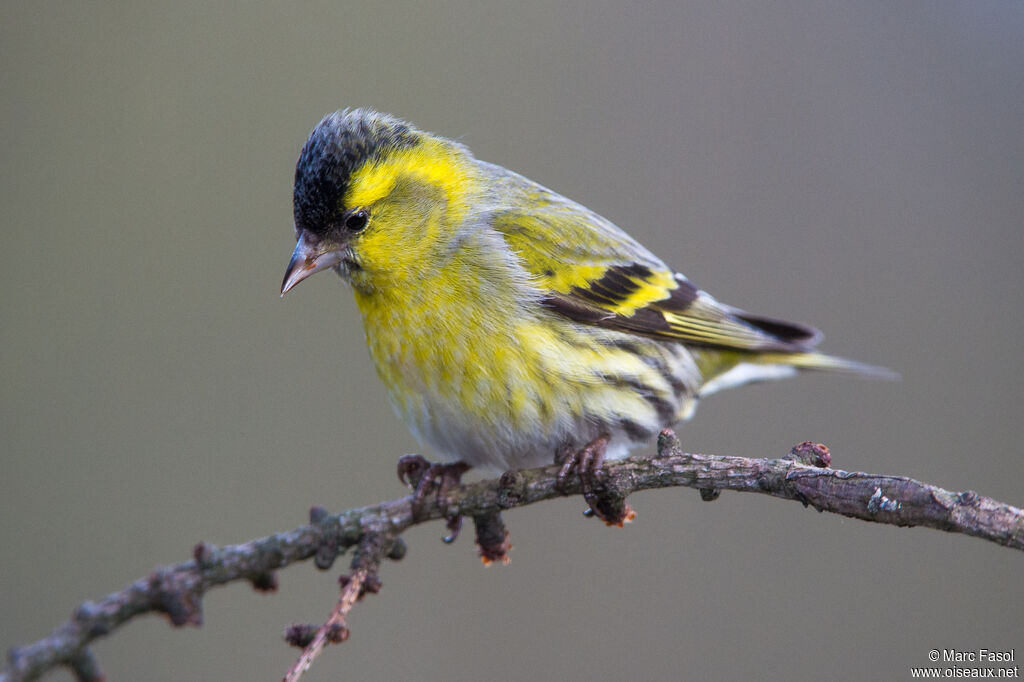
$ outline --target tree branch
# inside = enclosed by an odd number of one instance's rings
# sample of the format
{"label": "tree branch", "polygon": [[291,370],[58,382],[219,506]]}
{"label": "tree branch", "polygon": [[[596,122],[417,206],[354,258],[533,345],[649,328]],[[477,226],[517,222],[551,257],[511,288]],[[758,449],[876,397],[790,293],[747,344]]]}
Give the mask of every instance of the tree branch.
{"label": "tree branch", "polygon": [[[322,640],[343,639],[344,620],[353,599],[364,590],[381,557],[400,559],[406,549],[400,533],[417,524],[458,514],[475,519],[478,541],[484,561],[507,560],[508,539],[499,512],[557,497],[581,494],[578,482],[572,477],[563,491],[556,486],[557,466],[509,472],[498,478],[459,486],[426,502],[419,516],[413,516],[410,497],[333,514],[313,508],[309,525],[242,544],[222,547],[198,543],[192,560],[157,569],[122,590],[76,608],[70,620],[39,641],[10,651],[0,682],[31,681],[56,666],[67,666],[79,680],[103,680],[87,645],[135,617],[148,612],[164,613],[174,626],[201,625],[201,599],[209,588],[246,579],[262,592],[277,589],[273,571],[313,557],[318,568],[328,569],[339,554],[359,544],[351,578],[331,619],[314,633],[323,633]],[[829,469],[830,457],[825,447],[804,442],[782,459],[760,459],[683,453],[673,432],[666,430],[659,437],[656,458],[635,457],[607,463],[598,493],[609,508],[623,508],[626,495],[639,490],[683,486],[700,489],[703,500],[714,500],[721,490],[763,493],[852,518],[900,526],[922,526],[979,537],[1015,549],[1024,550],[1024,511],[970,491],[954,492],[904,477]],[[374,559],[361,564],[368,542]]]}

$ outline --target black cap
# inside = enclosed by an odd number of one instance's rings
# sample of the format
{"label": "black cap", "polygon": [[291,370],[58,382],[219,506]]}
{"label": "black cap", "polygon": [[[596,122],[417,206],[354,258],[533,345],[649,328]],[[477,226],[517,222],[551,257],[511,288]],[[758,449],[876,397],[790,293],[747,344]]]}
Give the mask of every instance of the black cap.
{"label": "black cap", "polygon": [[328,115],[313,129],[303,147],[296,165],[293,208],[296,228],[321,235],[334,227],[346,209],[342,204],[351,174],[384,151],[412,147],[419,140],[419,131],[396,118],[367,109],[341,110]]}

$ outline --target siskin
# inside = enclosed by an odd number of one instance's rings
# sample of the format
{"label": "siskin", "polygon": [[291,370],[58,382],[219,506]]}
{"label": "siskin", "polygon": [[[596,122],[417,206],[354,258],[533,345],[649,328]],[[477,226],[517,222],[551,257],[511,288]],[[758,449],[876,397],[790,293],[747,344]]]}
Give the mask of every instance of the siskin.
{"label": "siskin", "polygon": [[358,108],[330,114],[315,127],[299,154],[294,181],[294,227],[297,243],[282,284],[282,295],[311,274],[330,268],[351,284],[372,358],[396,410],[420,442],[432,446],[449,461],[502,470],[543,465],[561,454],[573,453],[582,479],[585,461],[594,474],[604,457],[617,458],[678,420],[690,418],[700,398],[744,383],[788,377],[802,370],[830,370],[881,377],[889,371],[813,351],[822,335],[813,327],[762,317],[719,303],[609,221],[581,205],[503,167],[477,160],[465,146],[381,113]]}

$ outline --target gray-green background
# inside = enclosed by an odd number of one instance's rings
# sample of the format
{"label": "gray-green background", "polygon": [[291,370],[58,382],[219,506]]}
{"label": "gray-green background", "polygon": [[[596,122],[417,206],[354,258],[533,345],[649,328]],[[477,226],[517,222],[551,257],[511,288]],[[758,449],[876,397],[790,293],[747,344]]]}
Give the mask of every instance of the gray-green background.
{"label": "gray-green background", "polygon": [[[776,457],[804,438],[827,442],[840,468],[902,474],[1024,505],[1024,461],[1019,448],[1024,197],[1024,5],[1017,1],[807,2],[292,3],[280,6],[5,3],[0,8],[2,431],[0,438],[0,647],[40,638],[84,599],[100,597],[161,564],[187,559],[196,540],[230,544],[301,524],[311,503],[337,510],[400,496],[394,459],[418,446],[392,414],[370,364],[351,294],[333,275],[317,276],[280,301],[277,290],[292,246],[290,183],[299,146],[322,114],[346,106],[375,106],[467,143],[479,157],[508,166],[586,204],[612,219],[720,299],[759,313],[816,323],[833,352],[898,369],[901,384],[817,376],[730,392],[706,401],[680,435],[690,451]],[[356,607],[351,640],[320,658],[307,679],[906,679],[932,648],[1023,648],[1024,557],[979,540],[927,530],[886,527],[824,515],[762,496],[728,494],[708,505],[691,489],[636,494],[637,523],[618,531],[582,517],[581,499],[546,503],[505,515],[515,547],[510,567],[481,568],[469,537],[443,547],[438,524],[410,531],[407,560],[384,567],[384,591]],[[336,600],[335,576],[302,564],[282,572],[280,592],[265,597],[240,584],[207,595],[203,628],[172,631],[160,617],[142,618],[95,646],[110,680],[277,680],[296,657],[279,636],[292,621],[322,621]]]}

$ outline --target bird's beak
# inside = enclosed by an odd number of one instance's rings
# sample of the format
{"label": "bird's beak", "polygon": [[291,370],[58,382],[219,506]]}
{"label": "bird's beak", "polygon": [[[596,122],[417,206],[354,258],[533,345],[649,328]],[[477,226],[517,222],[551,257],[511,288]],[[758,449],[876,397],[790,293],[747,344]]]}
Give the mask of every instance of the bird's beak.
{"label": "bird's beak", "polygon": [[335,266],[343,260],[344,248],[329,250],[322,244],[313,244],[303,235],[298,241],[292,255],[283,280],[281,290],[282,296],[304,279],[320,271]]}

